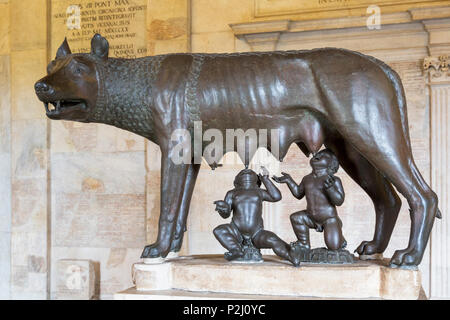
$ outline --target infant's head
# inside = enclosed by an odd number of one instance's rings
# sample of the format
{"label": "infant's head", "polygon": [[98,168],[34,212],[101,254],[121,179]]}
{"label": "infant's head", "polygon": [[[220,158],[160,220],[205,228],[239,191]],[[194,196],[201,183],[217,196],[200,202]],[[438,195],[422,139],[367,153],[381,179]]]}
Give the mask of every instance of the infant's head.
{"label": "infant's head", "polygon": [[336,156],[332,151],[328,149],[325,149],[319,152],[311,158],[310,163],[313,169],[316,170],[327,168],[329,174],[333,174],[337,172],[339,168],[339,162]]}
{"label": "infant's head", "polygon": [[241,171],[240,171],[237,176],[236,176],[234,181],[234,185],[236,188],[246,186],[255,186],[259,187],[261,186],[261,182],[258,176],[253,170],[249,169],[245,169]]}

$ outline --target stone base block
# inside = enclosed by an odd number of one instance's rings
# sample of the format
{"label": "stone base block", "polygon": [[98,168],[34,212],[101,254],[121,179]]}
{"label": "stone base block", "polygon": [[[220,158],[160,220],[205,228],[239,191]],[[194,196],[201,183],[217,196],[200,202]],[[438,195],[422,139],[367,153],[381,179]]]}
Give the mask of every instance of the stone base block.
{"label": "stone base block", "polygon": [[302,300],[321,300],[326,298],[311,297],[289,296],[259,295],[225,293],[205,292],[197,292],[173,289],[167,290],[156,290],[146,291],[138,290],[134,287],[114,294],[114,300],[229,300]]}
{"label": "stone base block", "polygon": [[115,299],[134,299],[127,295],[131,295],[138,299],[148,298],[161,299],[162,296],[183,296],[183,292],[189,291],[191,296],[200,298],[206,295],[224,295],[228,298],[241,295],[262,295],[261,299],[272,297],[276,298],[311,297],[333,299],[418,299],[421,291],[421,276],[418,270],[393,269],[388,267],[388,260],[376,261],[357,261],[356,263],[343,265],[303,264],[298,268],[293,267],[289,262],[283,261],[275,256],[264,256],[264,262],[259,264],[234,264],[225,260],[222,255],[207,255],[182,257],[157,264],[148,264],[138,263],[133,265],[133,276],[136,287],[115,295]]}
{"label": "stone base block", "polygon": [[55,293],[55,298],[59,300],[90,300],[95,298],[95,279],[94,262],[87,260],[74,260],[62,259],[57,262],[57,290]]}

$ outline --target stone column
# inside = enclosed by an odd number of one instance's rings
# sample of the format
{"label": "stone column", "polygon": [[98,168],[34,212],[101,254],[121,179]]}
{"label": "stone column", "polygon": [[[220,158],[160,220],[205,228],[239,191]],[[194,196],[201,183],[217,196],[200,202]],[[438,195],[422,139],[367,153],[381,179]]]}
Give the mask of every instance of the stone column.
{"label": "stone column", "polygon": [[437,194],[440,200],[439,207],[443,216],[443,220],[435,220],[430,242],[431,244],[431,272],[430,294],[431,298],[442,298],[450,296],[450,253],[447,246],[450,242],[450,222],[448,218],[448,212],[450,212],[450,203],[448,194],[450,189],[450,178],[449,169],[450,154],[449,150],[450,146],[449,128],[450,120],[450,70],[449,72],[450,59],[445,54],[438,57],[427,57],[424,61],[424,69],[428,72],[430,92],[431,148],[431,187]]}
{"label": "stone column", "polygon": [[439,198],[439,207],[443,216],[443,220],[435,220],[430,240],[430,288],[429,292],[430,298],[448,298],[450,294],[450,253],[448,249],[450,242],[450,234],[448,216],[450,205],[448,192],[450,185],[450,176],[448,167],[450,139],[448,135],[450,98],[450,78],[449,65],[450,61],[448,57],[450,53],[450,7],[444,7],[440,9],[441,18],[430,19],[431,11],[425,9],[418,12],[423,19],[422,23],[428,33],[428,43],[427,47],[429,56],[424,59],[423,68],[428,74],[428,80],[430,100],[430,119],[431,135],[430,139],[431,155],[431,187],[437,194]]}

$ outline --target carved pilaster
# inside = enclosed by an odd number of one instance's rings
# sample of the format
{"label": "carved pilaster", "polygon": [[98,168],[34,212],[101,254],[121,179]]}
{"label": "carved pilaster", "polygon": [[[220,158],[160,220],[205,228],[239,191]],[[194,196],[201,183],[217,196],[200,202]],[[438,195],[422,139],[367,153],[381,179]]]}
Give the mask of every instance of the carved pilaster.
{"label": "carved pilaster", "polygon": [[281,33],[279,32],[273,32],[269,33],[257,34],[253,34],[245,35],[244,37],[247,42],[250,46],[252,51],[271,51],[275,50]]}
{"label": "carved pilaster", "polygon": [[244,39],[248,43],[252,51],[268,51],[275,50],[277,46],[278,41],[282,32],[285,32],[289,30],[289,20],[281,20],[277,21],[267,21],[248,23],[234,24],[230,24],[230,26],[237,38]]}
{"label": "carved pilaster", "polygon": [[443,80],[448,80],[450,76],[450,69],[449,71],[450,63],[450,59],[448,55],[441,55],[437,57],[427,57],[424,59],[423,66],[424,71],[429,73],[430,78],[430,83],[433,84],[439,83]]}
{"label": "carved pilaster", "polygon": [[449,65],[450,61],[447,55],[442,55],[438,57],[428,57],[424,59],[424,70],[429,73],[430,99],[431,143],[431,187],[437,194],[440,200],[439,207],[443,215],[443,220],[436,220],[433,228],[430,242],[431,256],[430,271],[431,275],[430,292],[430,298],[442,298],[450,296],[450,275],[448,262],[450,258],[450,253],[447,246],[450,242],[450,221],[447,216],[450,211],[450,203],[448,195],[450,188],[450,176],[448,168],[450,157],[450,140],[449,136],[450,132],[449,128],[450,118],[449,114],[450,100],[450,76]]}

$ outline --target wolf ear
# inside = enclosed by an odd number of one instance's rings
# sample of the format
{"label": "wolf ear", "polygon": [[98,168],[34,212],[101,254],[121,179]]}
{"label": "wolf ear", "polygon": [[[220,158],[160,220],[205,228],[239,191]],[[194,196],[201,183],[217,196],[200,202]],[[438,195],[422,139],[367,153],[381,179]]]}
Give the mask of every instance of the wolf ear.
{"label": "wolf ear", "polygon": [[95,55],[100,58],[104,59],[108,59],[109,49],[109,44],[107,40],[99,34],[95,34],[91,41],[91,54]]}
{"label": "wolf ear", "polygon": [[56,58],[61,58],[66,56],[72,53],[67,41],[67,38],[65,38],[63,42],[57,51],[56,56]]}

